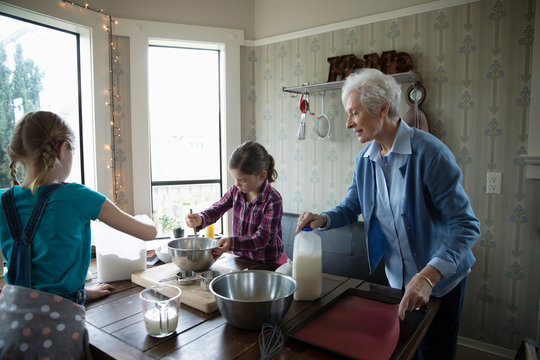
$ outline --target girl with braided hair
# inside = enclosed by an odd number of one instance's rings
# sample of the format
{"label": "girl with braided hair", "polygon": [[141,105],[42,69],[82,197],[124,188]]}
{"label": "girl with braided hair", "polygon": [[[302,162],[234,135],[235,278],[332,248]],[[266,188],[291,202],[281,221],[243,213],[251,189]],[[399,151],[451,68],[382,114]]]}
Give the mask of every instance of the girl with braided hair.
{"label": "girl with braided hair", "polygon": [[222,238],[218,243],[218,248],[214,250],[214,256],[220,257],[222,253],[231,250],[235,254],[258,262],[284,264],[287,258],[283,250],[281,220],[283,211],[281,194],[270,185],[277,179],[274,159],[260,143],[248,141],[236,147],[229,159],[229,171],[235,180],[235,185],[231,186],[224,196],[210,207],[198,214],[194,213],[186,215],[186,224],[199,230],[215,222],[229,210],[233,208],[233,227],[232,236]]}
{"label": "girl with braided hair", "polygon": [[[0,296],[0,358],[5,356],[18,357],[46,356],[59,358],[70,357],[86,357],[87,334],[84,322],[85,281],[90,262],[90,221],[98,219],[118,230],[144,240],[155,239],[156,229],[154,223],[142,221],[124,212],[104,196],[80,184],[64,182],[71,171],[75,136],[68,124],[55,113],[44,111],[28,112],[16,123],[7,151],[13,187],[9,189],[1,189],[2,207],[0,211],[0,248],[7,262],[7,283]],[[20,163],[24,169],[24,179],[18,180],[17,167]],[[106,287],[92,293],[93,297],[106,293]]]}

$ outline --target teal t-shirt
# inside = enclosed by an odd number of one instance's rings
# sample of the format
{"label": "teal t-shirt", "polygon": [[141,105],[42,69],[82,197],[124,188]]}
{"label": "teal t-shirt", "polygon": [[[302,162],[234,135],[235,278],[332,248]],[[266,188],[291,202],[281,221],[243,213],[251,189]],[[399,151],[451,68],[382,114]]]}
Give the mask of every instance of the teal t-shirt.
{"label": "teal t-shirt", "polygon": [[[47,204],[32,243],[31,281],[32,288],[60,295],[74,292],[81,289],[84,285],[91,257],[91,238],[90,221],[97,219],[106,197],[78,183],[69,183],[54,192]],[[29,190],[16,185],[14,189],[15,203],[22,229],[25,228],[35,204],[38,196],[48,185],[39,186],[36,196]],[[13,245],[13,240],[2,208],[0,206],[0,246],[8,267]],[[1,188],[0,195],[7,190]]]}

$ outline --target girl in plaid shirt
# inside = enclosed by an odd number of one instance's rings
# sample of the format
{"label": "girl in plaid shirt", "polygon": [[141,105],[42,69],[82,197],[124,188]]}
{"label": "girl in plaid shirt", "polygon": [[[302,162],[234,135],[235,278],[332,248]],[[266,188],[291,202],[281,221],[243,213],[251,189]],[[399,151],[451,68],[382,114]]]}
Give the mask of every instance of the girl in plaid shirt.
{"label": "girl in plaid shirt", "polygon": [[229,159],[229,171],[235,180],[235,185],[231,186],[222,198],[207,209],[199,213],[187,214],[186,219],[187,226],[195,228],[197,231],[215,222],[225,214],[229,209],[233,208],[233,223],[232,236],[221,238],[213,255],[218,256],[229,250],[235,254],[256,261],[267,263],[283,263],[287,260],[283,249],[281,220],[283,211],[281,194],[269,184],[277,180],[277,174],[273,157],[269,155],[265,148],[257,142],[248,141],[236,147]]}

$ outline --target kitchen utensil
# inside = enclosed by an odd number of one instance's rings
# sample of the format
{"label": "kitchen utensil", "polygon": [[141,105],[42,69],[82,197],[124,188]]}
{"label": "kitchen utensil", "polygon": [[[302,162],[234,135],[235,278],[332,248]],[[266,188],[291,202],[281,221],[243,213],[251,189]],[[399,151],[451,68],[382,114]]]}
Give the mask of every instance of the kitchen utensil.
{"label": "kitchen utensil", "polygon": [[200,279],[200,275],[199,277],[196,272],[192,271],[183,271],[185,270],[178,272],[175,276],[171,277],[169,277],[159,280],[159,282],[169,281],[172,280],[177,279],[178,284],[181,286],[185,286],[193,284],[196,280]]}
{"label": "kitchen utensil", "polygon": [[[200,243],[198,241],[198,237],[197,233],[196,228],[193,228],[195,240],[196,240],[197,249],[201,250]],[[194,213],[193,212],[191,208],[190,210],[190,214]]]}
{"label": "kitchen utensil", "polygon": [[142,291],[139,295],[141,300],[145,326],[148,335],[159,338],[167,336],[175,332],[177,326],[180,306],[180,299],[181,291],[178,287],[170,285],[153,286]]}
{"label": "kitchen utensil", "polygon": [[247,270],[223,274],[213,280],[210,284],[210,290],[215,296],[218,307],[221,313],[230,324],[236,327],[248,330],[260,330],[263,323],[275,324],[279,323],[288,310],[293,299],[293,295],[297,288],[297,283],[292,277],[271,271],[257,270]]}
{"label": "kitchen utensil", "polygon": [[[140,272],[132,274],[132,282],[145,288],[151,287],[157,285],[168,284],[180,287],[182,291],[181,298],[182,304],[188,306],[206,313],[212,313],[218,310],[215,298],[209,291],[205,291],[201,289],[197,279],[193,285],[185,286],[180,286],[177,282],[177,278],[176,274],[180,271],[177,266],[173,262],[150,268]],[[231,269],[219,265],[215,265],[216,269],[217,270],[223,273],[231,271]],[[161,282],[159,281],[165,278],[170,278],[170,281],[166,282]]]}
{"label": "kitchen utensil", "polygon": [[203,290],[209,290],[209,286],[212,280],[220,275],[221,273],[217,271],[208,270],[203,272],[200,275],[200,285]]}
{"label": "kitchen utensil", "polygon": [[300,100],[299,106],[301,113],[301,121],[298,130],[297,135],[297,139],[300,140],[304,140],[305,138],[305,125],[306,113],[309,114],[314,115],[314,114],[310,112],[309,105],[309,95],[305,93],[305,100],[304,98],[304,94],[302,94]]}
{"label": "kitchen utensil", "polygon": [[305,140],[305,113],[302,113],[301,116],[301,121],[298,130],[297,135],[297,139],[300,140]]}
{"label": "kitchen utensil", "polygon": [[284,337],[282,333],[279,329],[277,325],[272,325],[265,323],[262,327],[258,340],[261,354],[261,360],[270,360],[276,355],[280,353],[283,347],[284,343]]}
{"label": "kitchen utensil", "polygon": [[191,271],[206,271],[215,261],[212,253],[213,249],[217,248],[218,240],[204,237],[195,238],[195,236],[171,240],[168,244],[168,249],[173,263],[181,269]]}
{"label": "kitchen utensil", "polygon": [[[288,330],[288,335],[292,338],[345,356],[352,359],[390,359],[399,339],[400,331],[400,322],[397,314],[400,298],[380,293],[352,288],[348,288],[332,301],[327,302],[314,312],[292,328]],[[414,312],[407,315],[411,316],[425,317],[423,313]]]}
{"label": "kitchen utensil", "polygon": [[[315,126],[314,129],[317,134],[318,138],[318,139],[325,140],[330,138],[331,130],[331,122],[329,118],[325,113],[324,102],[324,91],[321,95],[321,110],[322,114],[316,118]],[[321,122],[326,119],[326,122],[327,130],[325,135],[324,131],[321,135]]]}

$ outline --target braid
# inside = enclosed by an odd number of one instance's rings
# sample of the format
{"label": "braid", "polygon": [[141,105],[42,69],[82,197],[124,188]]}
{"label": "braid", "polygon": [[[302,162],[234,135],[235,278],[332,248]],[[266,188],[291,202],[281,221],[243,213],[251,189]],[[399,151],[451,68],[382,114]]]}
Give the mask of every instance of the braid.
{"label": "braid", "polygon": [[44,147],[41,156],[44,164],[48,171],[54,167],[58,153],[57,149],[56,148],[56,143],[54,140],[50,140]]}
{"label": "braid", "polygon": [[43,180],[54,166],[57,160],[57,155],[58,153],[56,148],[56,144],[54,140],[50,140],[45,146],[41,154],[41,160],[43,164],[42,169],[34,180],[31,184],[32,192],[36,192],[38,188],[42,183]]}
{"label": "braid", "polygon": [[15,161],[10,161],[9,165],[11,178],[12,178],[12,185],[20,185],[20,183],[17,178],[17,172],[18,174],[17,167],[17,162]]}

